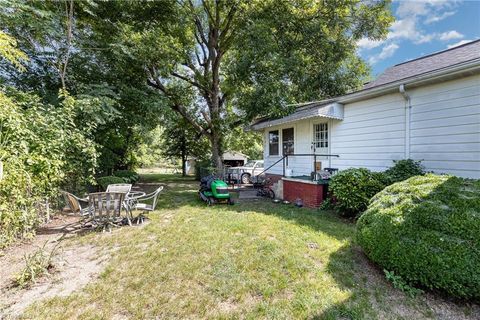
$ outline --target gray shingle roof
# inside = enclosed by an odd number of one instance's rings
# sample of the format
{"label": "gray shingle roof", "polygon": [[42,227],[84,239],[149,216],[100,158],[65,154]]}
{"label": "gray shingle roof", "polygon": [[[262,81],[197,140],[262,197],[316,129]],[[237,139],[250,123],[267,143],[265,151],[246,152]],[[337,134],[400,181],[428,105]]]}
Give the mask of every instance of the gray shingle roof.
{"label": "gray shingle roof", "polygon": [[476,59],[480,59],[480,39],[463,45],[416,59],[399,64],[396,65],[387,69],[375,80],[366,84],[363,89],[367,89],[419,75],[472,60]]}

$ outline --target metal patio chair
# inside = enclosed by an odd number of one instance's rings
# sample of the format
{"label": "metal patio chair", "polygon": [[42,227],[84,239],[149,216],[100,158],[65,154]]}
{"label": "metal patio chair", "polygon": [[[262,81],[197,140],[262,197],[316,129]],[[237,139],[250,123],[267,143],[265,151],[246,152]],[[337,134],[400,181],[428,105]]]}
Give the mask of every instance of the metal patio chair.
{"label": "metal patio chair", "polygon": [[137,217],[137,223],[141,222],[145,219],[144,215],[145,213],[154,211],[157,204],[159,195],[160,193],[164,188],[162,185],[153,192],[149,194],[147,194],[141,197],[136,198],[136,202],[134,206],[135,209],[140,210],[143,212]]}
{"label": "metal patio chair", "polygon": [[104,232],[107,226],[110,232],[112,226],[117,226],[122,223],[123,219],[121,215],[122,206],[124,205],[125,194],[121,192],[100,192],[89,194],[89,210],[93,225],[98,228],[103,228]]}
{"label": "metal patio chair", "polygon": [[60,191],[64,198],[66,203],[71,211],[76,214],[78,214],[83,217],[84,216],[88,216],[89,214],[88,202],[88,198],[80,198],[71,193],[70,193],[66,191]]}
{"label": "metal patio chair", "polygon": [[71,212],[80,217],[80,221],[64,226],[65,230],[66,229],[76,226],[78,224],[80,224],[82,228],[91,220],[89,208],[88,203],[88,198],[80,198],[71,193],[63,190],[59,192],[63,195],[65,201]]}

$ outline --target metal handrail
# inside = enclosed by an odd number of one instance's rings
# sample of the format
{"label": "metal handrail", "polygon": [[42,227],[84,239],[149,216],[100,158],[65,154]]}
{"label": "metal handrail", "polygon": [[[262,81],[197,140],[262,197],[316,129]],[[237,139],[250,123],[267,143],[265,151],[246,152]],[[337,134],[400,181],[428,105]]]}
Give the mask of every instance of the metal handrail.
{"label": "metal handrail", "polygon": [[279,163],[279,162],[284,160],[287,156],[288,155],[284,155],[284,156],[271,165],[267,168],[262,171],[256,176],[257,182],[258,184],[258,177],[260,176],[274,166]]}
{"label": "metal handrail", "polygon": [[313,156],[314,158],[314,163],[316,162],[316,158],[317,156],[322,157],[339,157],[339,155],[337,154],[318,154],[314,153],[312,154],[288,154],[284,155],[278,160],[267,168],[265,169],[256,176],[257,181],[258,183],[258,177],[280,162],[283,161],[283,175],[285,178],[285,166],[288,166],[288,157],[297,156]]}

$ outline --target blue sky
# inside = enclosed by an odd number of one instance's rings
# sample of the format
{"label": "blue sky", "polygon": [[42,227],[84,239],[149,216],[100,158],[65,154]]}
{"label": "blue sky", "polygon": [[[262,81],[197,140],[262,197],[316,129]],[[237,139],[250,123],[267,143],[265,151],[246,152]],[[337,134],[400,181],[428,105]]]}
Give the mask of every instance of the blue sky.
{"label": "blue sky", "polygon": [[480,39],[480,0],[468,0],[464,1],[458,0],[395,0],[392,4],[392,11],[396,20],[390,28],[387,39],[380,41],[372,41],[368,39],[361,39],[358,43],[359,54],[372,66],[372,75],[376,76],[390,66],[458,45],[470,41]]}

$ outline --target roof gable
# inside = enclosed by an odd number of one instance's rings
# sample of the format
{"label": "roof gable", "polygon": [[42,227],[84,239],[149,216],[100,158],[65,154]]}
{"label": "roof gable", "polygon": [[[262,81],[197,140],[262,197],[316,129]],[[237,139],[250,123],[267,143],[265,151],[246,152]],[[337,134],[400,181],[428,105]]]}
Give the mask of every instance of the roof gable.
{"label": "roof gable", "polygon": [[429,55],[393,66],[387,69],[375,80],[365,85],[363,89],[368,89],[415,76],[433,71],[434,71],[472,60],[480,58],[480,39],[463,45]]}

